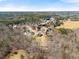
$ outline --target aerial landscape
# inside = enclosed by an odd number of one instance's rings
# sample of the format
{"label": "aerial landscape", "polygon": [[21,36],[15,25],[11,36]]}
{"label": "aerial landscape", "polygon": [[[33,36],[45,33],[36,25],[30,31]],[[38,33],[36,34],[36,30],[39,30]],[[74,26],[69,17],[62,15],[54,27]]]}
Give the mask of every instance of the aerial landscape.
{"label": "aerial landscape", "polygon": [[[69,12],[66,11],[62,12],[0,12],[0,59],[78,59],[79,57],[79,12],[77,11],[72,12],[68,11]],[[71,14],[69,15],[67,17],[67,14]]]}
{"label": "aerial landscape", "polygon": [[79,59],[79,0],[0,0],[0,59]]}

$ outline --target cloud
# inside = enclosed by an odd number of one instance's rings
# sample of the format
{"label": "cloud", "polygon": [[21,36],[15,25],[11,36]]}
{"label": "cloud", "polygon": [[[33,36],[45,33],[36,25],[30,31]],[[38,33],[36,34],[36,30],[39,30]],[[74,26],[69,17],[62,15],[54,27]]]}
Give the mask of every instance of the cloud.
{"label": "cloud", "polygon": [[47,7],[41,8],[43,7],[38,8],[40,7],[36,7],[28,5],[27,6],[23,5],[17,5],[7,4],[1,7],[0,5],[0,11],[78,11],[79,9],[79,7],[78,6],[72,7],[74,6],[70,7],[58,6],[53,6]]}
{"label": "cloud", "polygon": [[4,1],[2,0],[0,0],[0,1]]}
{"label": "cloud", "polygon": [[67,3],[79,3],[79,0],[60,0]]}
{"label": "cloud", "polygon": [[51,6],[50,8],[44,9],[42,10],[49,11],[79,11],[79,7],[73,7],[69,8],[61,7],[56,7],[58,8],[54,7],[52,8]]}
{"label": "cloud", "polygon": [[6,5],[5,5],[1,7],[0,6],[0,11],[26,11],[30,9],[27,7],[14,5],[8,4]]}
{"label": "cloud", "polygon": [[5,0],[0,0],[0,2],[3,1],[7,1]]}

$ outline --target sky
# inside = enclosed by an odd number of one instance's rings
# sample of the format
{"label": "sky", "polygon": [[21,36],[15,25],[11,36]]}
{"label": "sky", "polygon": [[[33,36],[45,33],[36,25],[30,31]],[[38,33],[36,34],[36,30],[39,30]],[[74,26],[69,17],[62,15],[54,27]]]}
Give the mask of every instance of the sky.
{"label": "sky", "polygon": [[79,11],[79,0],[0,0],[0,11]]}

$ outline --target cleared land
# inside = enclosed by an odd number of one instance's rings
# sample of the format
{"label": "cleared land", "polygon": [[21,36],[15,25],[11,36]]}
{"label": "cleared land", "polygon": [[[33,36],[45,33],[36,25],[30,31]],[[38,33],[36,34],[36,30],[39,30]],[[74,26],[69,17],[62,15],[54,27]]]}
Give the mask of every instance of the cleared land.
{"label": "cleared land", "polygon": [[64,24],[55,28],[61,28],[72,29],[78,29],[79,27],[79,21],[66,21],[62,23]]}

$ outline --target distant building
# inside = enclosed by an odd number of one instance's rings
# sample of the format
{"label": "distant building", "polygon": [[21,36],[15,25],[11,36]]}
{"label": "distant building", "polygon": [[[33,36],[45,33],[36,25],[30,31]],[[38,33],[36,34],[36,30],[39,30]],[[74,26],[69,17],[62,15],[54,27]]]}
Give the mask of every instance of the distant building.
{"label": "distant building", "polygon": [[71,21],[70,17],[69,19],[68,17],[68,21]]}

